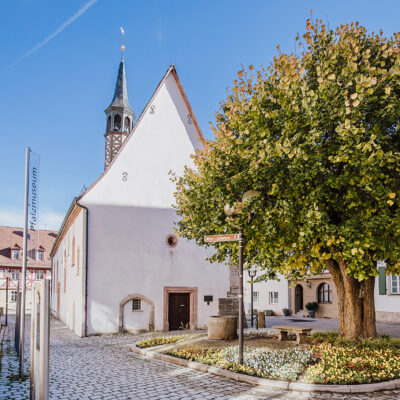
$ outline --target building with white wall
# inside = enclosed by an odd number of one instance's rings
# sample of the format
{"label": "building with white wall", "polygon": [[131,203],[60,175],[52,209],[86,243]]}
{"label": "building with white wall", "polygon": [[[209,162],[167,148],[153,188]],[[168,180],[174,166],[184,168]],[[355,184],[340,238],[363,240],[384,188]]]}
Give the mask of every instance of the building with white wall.
{"label": "building with white wall", "polygon": [[375,288],[375,303],[376,317],[378,321],[400,322],[400,276],[396,275],[386,274],[386,264],[383,262],[378,262],[378,271],[379,275],[376,279]]}
{"label": "building with white wall", "polygon": [[[289,297],[289,282],[282,277],[280,279],[263,281],[264,282],[253,282],[253,309],[260,311],[272,311],[274,315],[283,315],[282,309],[286,308],[289,309],[290,300]],[[247,272],[244,270],[244,299],[246,314],[250,313],[251,295],[251,279],[247,276]]]}
{"label": "building with white wall", "polygon": [[[289,308],[291,315],[302,317],[308,315],[305,305],[309,302],[318,302],[318,308],[315,316],[318,318],[338,318],[338,298],[335,286],[330,274],[326,271],[319,275],[311,276],[304,280],[299,281],[295,283],[282,279],[278,281],[271,280],[266,282],[254,283],[254,309],[261,310],[272,310],[275,315],[281,315],[282,308]],[[400,322],[400,277],[397,275],[386,274],[386,266],[384,262],[377,262],[378,275],[375,281],[374,296],[376,315],[376,321],[396,322]],[[250,304],[250,284],[245,272],[245,302],[246,312],[248,312]],[[276,300],[277,304],[273,304]]]}
{"label": "building with white wall", "polygon": [[218,298],[225,297],[229,287],[229,271],[228,266],[206,262],[209,251],[175,235],[174,226],[177,216],[173,208],[175,185],[170,179],[170,171],[182,176],[185,166],[193,166],[192,154],[202,146],[202,134],[174,66],[168,69],[132,130],[134,114],[128,104],[124,61],[121,59],[113,102],[106,110],[107,117],[105,171],[90,188],[73,201],[67,213],[52,251],[53,265],[52,310],[68,327],[81,336],[122,331],[159,330],[170,330],[187,327],[196,328],[206,327],[209,316],[217,314]]}

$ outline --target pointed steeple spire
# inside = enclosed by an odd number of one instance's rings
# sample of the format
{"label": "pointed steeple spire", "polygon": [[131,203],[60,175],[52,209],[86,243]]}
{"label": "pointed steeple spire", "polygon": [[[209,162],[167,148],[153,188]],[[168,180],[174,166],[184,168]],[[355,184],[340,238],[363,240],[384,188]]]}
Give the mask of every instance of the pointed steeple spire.
{"label": "pointed steeple spire", "polygon": [[129,105],[127,90],[124,61],[123,58],[123,53],[122,53],[119,67],[118,71],[118,75],[117,79],[113,98],[110,106],[122,107],[132,111]]}
{"label": "pointed steeple spire", "polygon": [[105,136],[106,140],[105,153],[105,168],[108,166],[119,150],[127,136],[134,126],[135,115],[129,104],[127,90],[124,61],[123,54],[125,47],[123,43],[123,38],[124,32],[121,27],[122,38],[121,53],[121,59],[118,71],[118,75],[113,98],[111,103],[105,111],[107,118],[106,132]]}

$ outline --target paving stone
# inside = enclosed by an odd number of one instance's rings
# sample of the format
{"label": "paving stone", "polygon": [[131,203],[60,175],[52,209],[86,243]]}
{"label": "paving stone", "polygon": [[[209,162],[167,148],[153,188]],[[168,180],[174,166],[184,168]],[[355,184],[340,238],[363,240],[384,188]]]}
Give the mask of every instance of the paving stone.
{"label": "paving stone", "polygon": [[[330,394],[297,392],[293,393],[282,390],[255,387],[249,384],[236,382],[220,376],[193,370],[154,359],[150,359],[130,352],[128,347],[136,342],[153,334],[128,334],[95,336],[87,338],[79,338],[56,319],[51,319],[50,372],[50,400],[78,399],[83,400],[125,400],[129,399],[140,400],[152,400],[174,399],[197,400],[201,399],[224,400],[230,399],[243,400],[276,399],[312,399],[331,400],[335,399],[386,400],[400,399],[400,390],[360,394]],[[0,376],[0,399],[25,400],[29,398],[29,380],[22,382],[10,380],[10,376],[18,374],[18,362],[13,349],[14,326],[12,317],[9,326],[4,332],[3,354]],[[29,371],[29,318],[27,318],[26,356],[25,371]],[[171,331],[171,336],[178,333]]]}

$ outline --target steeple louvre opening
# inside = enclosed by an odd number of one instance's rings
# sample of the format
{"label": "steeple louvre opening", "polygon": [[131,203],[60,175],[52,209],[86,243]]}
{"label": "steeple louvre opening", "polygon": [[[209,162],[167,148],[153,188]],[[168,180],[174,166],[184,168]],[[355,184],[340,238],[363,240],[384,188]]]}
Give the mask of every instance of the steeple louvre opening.
{"label": "steeple louvre opening", "polygon": [[132,128],[131,129],[131,125],[130,118],[129,117],[125,117],[124,126],[124,132],[129,133]]}
{"label": "steeple louvre opening", "polygon": [[117,113],[114,117],[114,123],[113,130],[116,131],[121,131],[121,116],[118,114]]}
{"label": "steeple louvre opening", "polygon": [[107,121],[106,133],[108,133],[111,129],[111,116],[108,116]]}

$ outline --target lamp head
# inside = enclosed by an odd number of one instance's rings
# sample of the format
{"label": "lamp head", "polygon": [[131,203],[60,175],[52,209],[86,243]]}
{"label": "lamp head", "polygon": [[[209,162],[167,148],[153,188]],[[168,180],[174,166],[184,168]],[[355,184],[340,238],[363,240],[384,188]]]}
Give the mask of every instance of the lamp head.
{"label": "lamp head", "polygon": [[224,213],[229,217],[233,217],[235,215],[239,214],[241,210],[241,207],[235,207],[228,204],[227,203],[224,207]]}
{"label": "lamp head", "polygon": [[261,195],[261,193],[260,191],[252,190],[248,190],[243,194],[242,201],[243,203]]}

